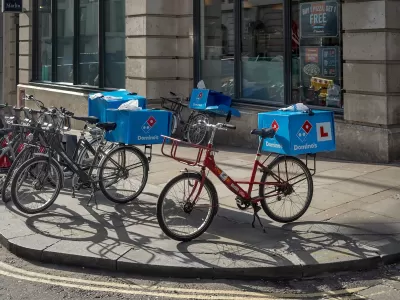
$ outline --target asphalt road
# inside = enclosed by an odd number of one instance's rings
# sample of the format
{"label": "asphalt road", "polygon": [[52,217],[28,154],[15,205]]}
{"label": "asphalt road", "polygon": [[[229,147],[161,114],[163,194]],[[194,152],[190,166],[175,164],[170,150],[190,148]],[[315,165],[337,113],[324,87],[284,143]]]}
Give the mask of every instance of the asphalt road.
{"label": "asphalt road", "polygon": [[25,261],[11,254],[3,248],[0,248],[0,299],[56,300],[61,299],[116,299],[120,300],[131,299],[208,299],[235,300],[244,299],[248,300],[297,299],[352,299],[365,299],[378,300],[400,299],[400,266],[393,265],[376,271],[332,275],[300,281],[280,282],[255,281],[194,280],[185,280],[146,278],[140,278],[125,274],[75,268],[65,268],[54,265],[42,265]]}

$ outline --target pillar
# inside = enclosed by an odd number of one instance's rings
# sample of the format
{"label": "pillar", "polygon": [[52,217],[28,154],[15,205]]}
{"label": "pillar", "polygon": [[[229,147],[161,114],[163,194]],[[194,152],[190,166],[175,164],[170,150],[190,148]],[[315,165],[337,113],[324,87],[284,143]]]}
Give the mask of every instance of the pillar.
{"label": "pillar", "polygon": [[400,24],[398,17],[400,10],[400,1],[347,1],[343,5],[342,16],[343,32],[343,61],[344,107],[344,117],[345,123],[340,126],[340,134],[343,144],[340,148],[347,153],[347,158],[367,161],[386,162],[400,158],[400,33]]}
{"label": "pillar", "polygon": [[188,95],[193,85],[193,33],[192,0],[126,0],[126,88],[131,91],[145,96],[150,100],[169,95],[169,90]]}

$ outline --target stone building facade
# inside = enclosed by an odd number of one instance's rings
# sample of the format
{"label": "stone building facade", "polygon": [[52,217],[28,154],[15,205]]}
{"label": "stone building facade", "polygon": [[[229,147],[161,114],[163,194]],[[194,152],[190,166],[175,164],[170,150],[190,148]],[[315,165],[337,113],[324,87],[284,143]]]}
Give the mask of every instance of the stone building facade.
{"label": "stone building facade", "polygon": [[[373,162],[386,162],[400,159],[400,62],[400,22],[398,17],[400,2],[387,0],[369,1],[345,0],[336,2],[340,10],[340,81],[342,92],[343,108],[337,109],[335,120],[337,151],[328,155],[340,158]],[[188,95],[195,84],[208,71],[201,68],[203,56],[201,45],[206,37],[203,13],[215,4],[239,17],[237,0],[104,0],[124,6],[124,49],[120,49],[124,54],[124,86],[119,86],[147,97],[150,104],[172,91]],[[48,105],[62,106],[79,113],[87,114],[87,93],[114,87],[100,84],[96,87],[80,84],[78,75],[68,84],[38,79],[49,71],[42,54],[41,70],[38,66],[38,48],[48,47],[55,38],[45,41],[42,46],[38,41],[38,16],[43,8],[39,0],[23,0],[24,11],[18,15],[3,14],[3,92],[3,102],[17,103],[19,92],[23,92],[34,95]],[[218,141],[232,145],[252,147],[257,143],[249,134],[250,129],[257,127],[257,112],[276,109],[289,102],[274,104],[267,101],[241,101],[240,97],[233,103],[242,113],[241,119],[233,119],[238,128],[237,132],[222,133]],[[245,36],[249,30],[246,26],[239,27],[235,18],[232,24],[236,31],[232,32],[229,26],[221,25],[221,33],[218,38],[226,37],[220,44],[222,53],[231,51],[228,43],[238,43],[237,32]],[[253,18],[250,13],[257,5],[268,5],[269,10],[282,9],[277,0],[267,4],[260,0],[243,0],[243,9],[250,9],[242,13],[242,18]],[[80,4],[79,13],[72,14],[82,21],[73,28],[89,31],[82,18],[89,15],[86,5],[99,1],[80,1],[88,4]],[[121,41],[121,28],[118,34],[108,33],[114,30],[107,27],[116,22],[98,22],[99,26],[97,33],[108,39],[118,37]],[[80,35],[66,38],[68,29],[63,27],[63,31],[57,28],[57,35],[63,35],[64,43],[57,51],[66,51],[69,41],[85,43],[89,38],[80,40]],[[289,31],[287,18],[295,18],[285,8],[281,17],[274,26],[284,28],[283,39]],[[15,56],[16,50],[12,45],[16,37],[16,25],[19,31],[18,40],[19,64],[18,77],[12,69],[16,67],[15,60],[6,58]],[[90,64],[89,68],[99,68],[98,74],[106,72],[108,67],[123,63],[115,59],[109,63]],[[268,30],[262,16],[252,24],[251,31],[256,29],[265,34]],[[111,39],[107,46],[102,46],[103,54],[95,54],[99,59],[118,52],[107,48],[115,41]],[[59,70],[51,74],[61,74],[62,63],[58,57],[52,60]],[[270,32],[269,41],[265,49],[271,53],[271,47],[277,47]],[[241,58],[231,60],[235,67],[242,66],[244,54]],[[66,10],[61,14],[68,20],[68,9],[58,4],[57,11]],[[213,24],[219,20],[228,18],[215,15],[210,19]],[[267,42],[258,35],[256,48]],[[99,14],[107,14],[108,9],[100,4]],[[74,55],[84,62],[82,52]],[[292,97],[288,88],[284,97]],[[287,57],[283,50],[283,66]],[[71,70],[81,72],[71,64]],[[54,6],[47,13],[54,14]],[[236,89],[236,96],[244,92]],[[244,51],[242,46],[233,51]],[[114,18],[119,19],[116,10]],[[271,13],[266,19],[272,20]],[[103,36],[102,30],[108,31]]]}

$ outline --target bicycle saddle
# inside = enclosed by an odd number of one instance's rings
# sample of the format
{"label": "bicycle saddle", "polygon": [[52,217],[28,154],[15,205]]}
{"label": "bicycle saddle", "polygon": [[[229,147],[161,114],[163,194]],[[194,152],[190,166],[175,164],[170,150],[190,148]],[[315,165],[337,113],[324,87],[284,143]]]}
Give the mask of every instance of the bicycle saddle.
{"label": "bicycle saddle", "polygon": [[22,112],[24,109],[24,107],[16,108],[18,107],[13,107],[13,110],[16,112]]}
{"label": "bicycle saddle", "polygon": [[14,129],[12,128],[4,128],[0,129],[0,136],[3,136],[11,132],[13,132]]}
{"label": "bicycle saddle", "polygon": [[267,138],[273,138],[275,135],[275,130],[272,128],[264,128],[260,129],[253,129],[251,132],[251,134],[260,136],[261,137],[264,139]]}
{"label": "bicycle saddle", "polygon": [[29,109],[29,112],[32,113],[37,113],[38,114],[43,112],[41,110]]}
{"label": "bicycle saddle", "polygon": [[73,120],[74,119],[81,121],[86,122],[90,124],[97,124],[99,121],[100,120],[96,117],[91,116],[85,117],[81,117],[73,116]]}
{"label": "bicycle saddle", "polygon": [[117,125],[116,123],[112,122],[105,122],[103,123],[99,123],[96,125],[97,127],[106,131],[112,131],[116,129]]}

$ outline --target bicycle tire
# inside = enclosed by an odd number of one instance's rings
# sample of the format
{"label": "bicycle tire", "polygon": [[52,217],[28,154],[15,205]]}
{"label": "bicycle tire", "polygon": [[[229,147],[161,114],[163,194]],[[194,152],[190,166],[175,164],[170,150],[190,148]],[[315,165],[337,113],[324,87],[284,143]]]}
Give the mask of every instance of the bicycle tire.
{"label": "bicycle tire", "polygon": [[22,165],[22,163],[30,159],[35,151],[36,150],[32,147],[26,147],[19,153],[14,161],[11,166],[4,180],[1,193],[2,201],[6,203],[10,201],[11,199],[11,182],[15,171],[18,167]]}
{"label": "bicycle tire", "polygon": [[192,172],[188,173],[186,172],[175,177],[168,182],[163,189],[160,194],[157,203],[156,213],[157,217],[158,223],[162,231],[169,237],[177,241],[186,242],[190,241],[199,237],[208,229],[212,222],[214,217],[217,213],[218,209],[218,195],[214,185],[212,183],[208,178],[205,179],[204,184],[204,188],[210,193],[211,203],[211,213],[207,215],[208,219],[205,221],[203,226],[198,230],[192,234],[185,236],[178,235],[171,231],[165,223],[163,216],[163,204],[167,194],[170,189],[181,180],[190,178],[196,180],[200,182],[202,181],[202,174]]}
{"label": "bicycle tire", "polygon": [[[291,161],[299,166],[303,171],[306,176],[308,182],[308,186],[307,199],[304,206],[298,213],[291,217],[282,217],[275,214],[269,207],[266,198],[260,201],[263,209],[266,214],[273,220],[280,223],[289,223],[295,221],[304,215],[311,203],[313,195],[313,181],[312,176],[307,166],[299,159],[295,157],[289,156],[280,156],[267,167],[271,170],[277,165],[283,161],[286,161],[286,164]],[[265,185],[261,184],[259,186],[259,196],[264,198],[264,193]],[[261,182],[267,182],[267,176],[268,176],[267,172],[263,172],[263,174],[261,178]]]}
{"label": "bicycle tire", "polygon": [[[190,119],[186,124],[185,127],[184,134],[187,139],[189,143],[200,145],[202,145],[206,139],[208,135],[208,129],[205,124],[199,125],[197,121],[202,121],[207,120],[207,123],[209,118],[206,114],[198,113],[193,116]],[[200,136],[196,139],[194,135],[190,134],[193,133],[190,129],[193,125],[201,126],[204,126],[204,133],[198,135]]]}
{"label": "bicycle tire", "polygon": [[171,128],[171,135],[173,135],[177,132],[178,124],[178,119],[175,113],[172,113]]}
{"label": "bicycle tire", "polygon": [[[57,199],[60,192],[63,184],[62,179],[63,181],[63,176],[62,172],[61,167],[52,160],[49,161],[49,158],[45,156],[36,156],[23,163],[16,171],[11,183],[11,198],[15,206],[21,211],[27,214],[36,214],[44,211],[50,207],[55,201]],[[17,185],[19,181],[18,179],[25,170],[30,167],[35,163],[41,163],[39,162],[48,163],[53,166],[58,174],[59,181],[57,185],[56,184],[56,189],[51,200],[41,207],[36,209],[29,209],[27,208],[19,202],[17,194]]]}
{"label": "bicycle tire", "polygon": [[[133,146],[119,146],[121,147],[114,148],[104,157],[100,163],[98,176],[99,180],[99,187],[105,197],[111,201],[115,203],[122,204],[127,203],[134,200],[141,194],[147,183],[148,177],[149,168],[149,164],[148,160],[141,150]],[[117,197],[113,197],[108,191],[105,185],[105,181],[104,174],[105,166],[108,160],[118,151],[126,150],[128,149],[142,162],[143,170],[143,175],[140,187],[137,190],[134,194],[128,197],[123,198]]]}

